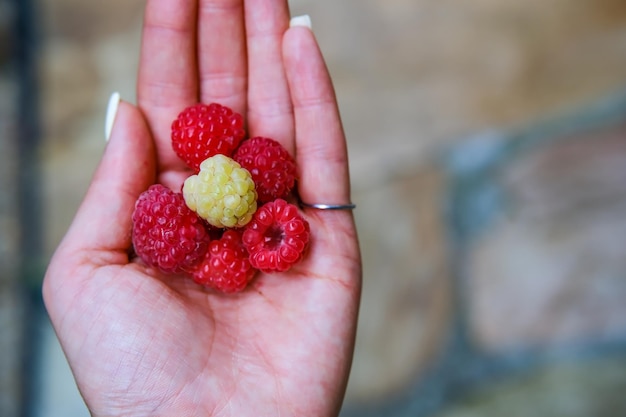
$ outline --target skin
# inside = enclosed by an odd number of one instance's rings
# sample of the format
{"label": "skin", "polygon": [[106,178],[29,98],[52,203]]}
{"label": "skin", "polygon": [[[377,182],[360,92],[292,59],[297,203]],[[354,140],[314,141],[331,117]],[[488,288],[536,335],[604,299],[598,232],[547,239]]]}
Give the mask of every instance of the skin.
{"label": "skin", "polygon": [[299,192],[303,202],[342,203],[350,201],[346,144],[331,81],[312,31],[303,27],[289,28],[289,12],[286,0],[147,0],[137,87],[138,104],[120,103],[111,137],[85,197],[70,228],[52,258],[43,285],[44,301],[81,393],[93,416],[337,416],[343,399],[353,353],[361,283],[361,260],[352,212],[304,209],[311,228],[311,246],[304,260],[285,274],[260,274],[244,293],[226,296],[203,289],[184,277],[166,276],[129,257],[131,216],[136,197],[155,181],[177,190],[189,173],[171,151],[168,126],[182,108],[197,102],[220,102],[244,114],[249,136],[270,136],[284,144],[299,163]]}

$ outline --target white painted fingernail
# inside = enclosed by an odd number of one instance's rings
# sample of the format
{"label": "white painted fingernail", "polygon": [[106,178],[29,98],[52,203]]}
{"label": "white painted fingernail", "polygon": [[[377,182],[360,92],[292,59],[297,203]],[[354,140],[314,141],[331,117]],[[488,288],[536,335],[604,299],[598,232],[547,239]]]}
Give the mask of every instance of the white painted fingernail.
{"label": "white painted fingernail", "polygon": [[300,15],[302,16],[297,16],[292,18],[290,21],[290,27],[298,27],[296,26],[306,27],[310,29],[312,29],[312,25],[310,16],[308,15]]}
{"label": "white painted fingernail", "polygon": [[120,101],[120,95],[118,92],[114,92],[111,96],[109,100],[107,110],[105,122],[105,138],[108,143],[115,119],[119,105]]}

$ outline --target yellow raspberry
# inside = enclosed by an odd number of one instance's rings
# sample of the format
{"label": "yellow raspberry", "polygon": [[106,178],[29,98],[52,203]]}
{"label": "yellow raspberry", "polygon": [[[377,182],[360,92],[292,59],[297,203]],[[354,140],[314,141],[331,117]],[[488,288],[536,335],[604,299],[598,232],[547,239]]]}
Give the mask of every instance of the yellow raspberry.
{"label": "yellow raspberry", "polygon": [[200,164],[200,172],[187,178],[184,183],[183,190],[183,196],[188,207],[213,226],[224,228],[242,227],[250,221],[257,208],[257,193],[250,172],[232,159],[222,154],[218,154],[208,158]]}

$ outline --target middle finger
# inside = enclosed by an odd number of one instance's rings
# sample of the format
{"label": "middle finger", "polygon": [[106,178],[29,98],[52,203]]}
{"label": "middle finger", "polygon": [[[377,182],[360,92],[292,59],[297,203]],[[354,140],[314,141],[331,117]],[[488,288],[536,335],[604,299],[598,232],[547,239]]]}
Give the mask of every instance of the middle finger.
{"label": "middle finger", "polygon": [[200,96],[201,101],[205,103],[217,102],[243,114],[246,108],[247,69],[243,0],[200,0],[199,7],[198,32],[198,57]]}
{"label": "middle finger", "polygon": [[293,155],[294,151],[294,125],[292,105],[282,59],[282,42],[283,36],[289,25],[289,9],[287,0],[245,0],[246,28],[248,55],[249,80],[248,99],[248,125],[251,136],[268,136],[282,143]]}

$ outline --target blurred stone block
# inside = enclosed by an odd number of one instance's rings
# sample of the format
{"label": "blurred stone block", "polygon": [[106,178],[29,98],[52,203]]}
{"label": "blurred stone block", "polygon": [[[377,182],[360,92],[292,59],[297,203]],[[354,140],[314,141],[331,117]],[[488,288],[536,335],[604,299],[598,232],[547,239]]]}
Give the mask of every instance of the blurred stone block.
{"label": "blurred stone block", "polygon": [[12,48],[14,44],[12,35],[13,29],[12,25],[14,18],[14,8],[12,4],[9,0],[0,0],[0,39],[4,39],[0,44],[0,70],[6,66],[10,60],[11,54],[13,53]]}
{"label": "blurred stone block", "polygon": [[17,218],[17,203],[16,199],[17,193],[16,185],[17,171],[16,126],[16,104],[17,94],[15,84],[15,78],[13,74],[5,75],[0,74],[0,137],[3,137],[0,141],[0,231],[0,284],[15,280],[17,272],[19,225]]}
{"label": "blurred stone block", "polygon": [[626,398],[623,393],[626,388],[626,356],[615,356],[583,361],[564,361],[536,370],[472,389],[470,393],[440,413],[436,413],[434,417],[588,417],[614,417],[626,415]]}
{"label": "blurred stone block", "polygon": [[0,415],[4,417],[17,417],[21,415],[22,382],[23,383],[21,364],[23,340],[23,322],[25,315],[23,310],[24,305],[15,285],[9,285],[0,283],[0,352],[3,352],[0,356]]}
{"label": "blurred stone block", "polygon": [[17,217],[16,184],[17,172],[16,126],[17,92],[15,67],[11,47],[14,43],[12,37],[14,18],[13,3],[0,0],[0,39],[4,39],[0,44],[0,224],[0,403],[0,417],[19,417],[21,410],[22,384],[21,365],[24,328],[24,304],[18,289],[18,250],[19,228]]}
{"label": "blurred stone block", "polygon": [[372,402],[400,389],[419,376],[420,372],[432,362],[444,344],[451,313],[450,283],[446,257],[445,226],[441,208],[444,180],[441,172],[432,166],[385,184],[354,192],[354,200],[357,205],[355,213],[361,241],[364,266],[363,293],[355,357],[348,389],[348,401]]}
{"label": "blurred stone block", "polygon": [[40,361],[45,364],[38,376],[38,383],[42,388],[33,393],[32,415],[28,417],[89,417],[90,413],[81,396],[66,358],[55,333],[49,321],[47,317],[38,324],[40,352]]}
{"label": "blurred stone block", "polygon": [[[453,306],[445,228],[441,203],[444,186],[441,171],[429,165],[434,155],[458,137],[493,126],[524,125],[543,115],[597,98],[626,85],[626,4],[621,0],[527,0],[428,1],[424,0],[346,0],[342,1],[290,0],[293,14],[309,13],[335,83],[350,150],[354,198],[365,264],[364,289],[355,359],[348,389],[348,402],[364,402],[390,396],[421,376],[422,370],[436,360],[449,329]],[[124,99],[133,100],[143,0],[113,0],[106,2],[85,2],[81,0],[43,0],[41,11],[45,47],[42,90],[45,125],[45,189],[47,250],[50,254],[67,228],[104,148],[102,129],[106,100],[113,89],[121,91]],[[550,343],[595,334],[586,313],[577,313],[588,323],[564,326],[558,339],[546,329],[536,334],[537,323],[511,323],[515,315],[535,314],[529,319],[543,320],[539,313],[526,312],[524,302],[536,300],[528,309],[541,307],[550,326],[563,323],[578,300],[585,300],[590,287],[613,307],[622,298],[618,270],[582,265],[607,275],[600,280],[566,279],[567,273],[554,274],[555,265],[566,265],[595,247],[574,236],[578,226],[585,234],[597,229],[595,218],[612,217],[601,221],[605,228],[596,232],[595,263],[608,260],[618,269],[619,244],[609,249],[615,254],[600,253],[602,245],[616,241],[605,236],[613,222],[619,231],[618,208],[609,213],[585,209],[581,217],[567,215],[569,226],[556,226],[560,211],[542,223],[525,219],[522,212],[501,219],[471,250],[473,324],[482,347],[500,351],[517,344]],[[532,286],[550,284],[574,295],[559,298],[560,311],[549,311],[532,290],[527,295],[520,286],[529,279],[516,279],[526,267],[533,267]],[[511,167],[510,187],[519,201],[514,207],[532,207],[546,198],[524,191],[514,184],[541,182],[541,178],[516,180]],[[621,319],[595,311],[605,308],[598,300],[585,307],[600,321],[612,317],[606,335],[621,331]],[[545,188],[551,205],[563,201]],[[487,203],[498,196],[486,188],[483,195]],[[512,251],[529,254],[524,262]],[[540,262],[545,268],[527,264]]]}
{"label": "blurred stone block", "polygon": [[351,162],[355,182],[387,169],[388,161],[404,165],[421,163],[442,145],[471,132],[497,127],[526,125],[555,111],[564,111],[612,93],[626,84],[626,2],[619,0],[471,0],[432,1],[426,0],[345,0],[338,2],[311,0],[291,1],[293,13],[309,13],[335,82],[351,152]]}
{"label": "blurred stone block", "polygon": [[626,124],[615,127],[573,135],[534,148],[516,157],[491,180],[499,184],[505,196],[507,206],[471,246],[468,263],[470,318],[475,340],[484,350],[501,352],[536,347],[551,347],[595,341],[610,341],[626,337],[626,209]]}

